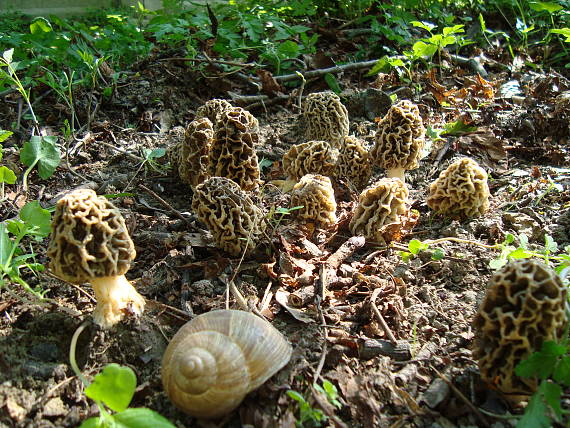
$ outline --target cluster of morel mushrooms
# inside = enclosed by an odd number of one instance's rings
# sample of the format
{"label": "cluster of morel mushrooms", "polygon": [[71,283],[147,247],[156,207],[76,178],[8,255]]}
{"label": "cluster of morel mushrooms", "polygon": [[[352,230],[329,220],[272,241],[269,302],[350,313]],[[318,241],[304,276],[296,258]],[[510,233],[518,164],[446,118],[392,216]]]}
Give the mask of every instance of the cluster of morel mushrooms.
{"label": "cluster of morel mushrooms", "polygon": [[[405,171],[417,168],[424,146],[425,132],[417,105],[405,100],[393,105],[378,123],[374,146],[368,151],[363,141],[350,135],[347,109],[332,91],[307,95],[302,111],[306,132],[306,142],[292,146],[282,159],[283,170],[295,184],[291,192],[291,206],[302,206],[295,213],[298,221],[332,227],[337,221],[333,182],[340,181],[361,192],[349,226],[352,233],[380,243],[390,242],[392,226],[406,221],[409,211]],[[234,256],[250,253],[265,236],[266,222],[264,208],[255,202],[261,181],[256,148],[260,140],[258,120],[247,111],[215,98],[197,110],[196,117],[186,128],[184,138],[168,149],[169,158],[174,170],[193,190],[192,208],[201,222],[207,226],[219,248]],[[226,310],[206,313],[186,324],[174,337],[165,353],[162,374],[165,391],[178,407],[196,417],[215,418],[235,409],[248,392],[258,387],[287,363],[293,351],[286,339],[266,321],[247,312]],[[474,322],[477,331],[473,352],[484,380],[503,393],[526,396],[536,389],[536,382],[516,376],[513,368],[541,346],[544,341],[559,339],[568,322],[566,288],[553,270],[537,261],[529,259],[510,263],[493,276]],[[48,254],[52,273],[73,283],[91,282],[98,302],[92,318],[103,328],[110,328],[126,315],[141,315],[146,301],[123,276],[136,254],[120,211],[105,198],[97,196],[92,190],[75,190],[57,202]],[[489,209],[489,191],[486,172],[472,159],[464,158],[451,164],[430,186],[427,204],[433,211],[457,218],[478,217]],[[386,169],[388,176],[368,186],[373,165]]]}

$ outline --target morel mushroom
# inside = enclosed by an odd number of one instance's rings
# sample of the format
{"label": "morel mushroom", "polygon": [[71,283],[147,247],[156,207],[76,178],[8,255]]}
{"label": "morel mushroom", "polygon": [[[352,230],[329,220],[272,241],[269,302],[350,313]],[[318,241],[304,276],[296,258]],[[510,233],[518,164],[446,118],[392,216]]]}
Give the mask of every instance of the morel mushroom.
{"label": "morel mushroom", "polygon": [[259,184],[260,173],[257,155],[254,147],[259,141],[259,127],[257,119],[247,111],[238,107],[222,111],[215,126],[215,136],[210,150],[209,165],[209,172],[212,177],[225,177],[235,181],[243,190],[254,190]]}
{"label": "morel mushroom", "polygon": [[326,141],[310,141],[301,144],[293,145],[283,157],[282,161],[283,165],[283,169],[291,179],[298,180],[307,174],[318,174],[327,176],[333,173],[339,152],[335,149]]}
{"label": "morel mushroom", "polygon": [[341,146],[334,175],[337,179],[345,181],[355,188],[359,190],[366,186],[372,174],[372,169],[369,154],[363,144],[362,140],[352,136],[347,136]]}
{"label": "morel mushroom", "polygon": [[212,177],[196,187],[191,205],[199,220],[207,226],[213,236],[217,246],[228,252],[231,256],[240,256],[243,252],[248,253],[254,249],[263,235],[266,225],[262,211],[242,189],[233,181],[224,177]]}
{"label": "morel mushroom", "polygon": [[342,103],[338,95],[330,91],[314,93],[308,95],[305,100],[302,107],[302,113],[305,121],[306,129],[306,136],[308,140],[323,140],[329,142],[332,146],[337,147],[341,144],[342,140],[348,135],[349,127],[349,121],[347,109]]}
{"label": "morel mushroom", "polygon": [[387,170],[388,178],[395,177],[405,182],[404,171],[418,168],[418,162],[421,156],[425,141],[425,129],[417,106],[408,100],[403,100],[391,107],[385,117],[378,122],[378,129],[375,136],[376,142],[370,153],[371,158],[376,165]]}
{"label": "morel mushroom", "polygon": [[386,231],[387,226],[394,223],[400,223],[402,216],[406,215],[408,211],[406,204],[409,193],[405,184],[399,178],[384,178],[364,190],[359,196],[358,204],[352,219],[348,227],[354,235],[362,235],[369,239],[382,243],[386,242],[389,235]]}
{"label": "morel mushroom", "polygon": [[143,312],[145,301],[124,276],[136,254],[133,243],[128,233],[123,217],[117,208],[104,197],[98,197],[93,190],[79,189],[68,194],[58,201],[52,222],[52,227],[47,254],[50,259],[49,266],[53,273],[65,280],[74,283],[88,282],[92,285],[97,302],[93,316],[95,323],[105,328],[109,328],[121,320],[126,313],[137,315]]}
{"label": "morel mushroom", "polygon": [[327,177],[320,175],[307,174],[294,186],[291,195],[291,202],[292,206],[301,206],[303,207],[295,211],[295,216],[300,219],[306,222],[312,222],[327,227],[335,224],[337,220],[335,212],[337,208],[332,185],[331,180]]}
{"label": "morel mushroom", "polygon": [[537,385],[536,379],[518,377],[515,373],[516,366],[534,352],[539,351],[545,341],[560,341],[568,322],[567,313],[567,288],[553,270],[535,259],[515,260],[506,265],[492,277],[483,300],[474,321],[474,325],[476,332],[473,351],[473,356],[478,362],[482,379],[505,394],[529,395],[536,391]]}
{"label": "morel mushroom", "polygon": [[202,106],[197,109],[195,119],[199,119],[206,118],[210,120],[214,126],[215,126],[221,114],[225,111],[234,108],[228,101],[221,99],[211,99]]}
{"label": "morel mushroom", "polygon": [[449,166],[446,170],[442,171],[438,178],[430,185],[427,201],[427,205],[434,211],[454,217],[462,218],[479,216],[485,213],[489,207],[489,189],[487,181],[487,174],[474,160],[467,158],[462,158]]}

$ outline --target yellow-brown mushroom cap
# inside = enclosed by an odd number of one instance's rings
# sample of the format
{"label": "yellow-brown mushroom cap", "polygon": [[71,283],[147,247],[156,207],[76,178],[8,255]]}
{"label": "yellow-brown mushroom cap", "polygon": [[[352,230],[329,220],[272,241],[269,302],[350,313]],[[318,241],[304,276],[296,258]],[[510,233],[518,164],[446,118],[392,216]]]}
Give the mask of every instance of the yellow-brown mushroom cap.
{"label": "yellow-brown mushroom cap", "polygon": [[328,176],[333,174],[339,152],[335,149],[326,141],[309,141],[304,143],[298,144],[291,146],[288,152],[284,155],[282,160],[284,172],[291,178],[295,180],[299,180],[307,174],[315,174]]}
{"label": "yellow-brown mushroom cap", "polygon": [[336,223],[337,219],[335,214],[337,206],[334,196],[334,191],[330,179],[322,175],[307,174],[301,178],[299,182],[294,186],[291,195],[291,202],[292,206],[302,206],[302,208],[294,211],[296,217],[305,222],[310,222],[325,226],[330,226]]}
{"label": "yellow-brown mushroom cap", "polygon": [[304,101],[302,108],[302,112],[306,126],[306,138],[309,140],[323,140],[328,142],[335,147],[341,144],[344,137],[348,135],[349,129],[349,121],[347,109],[342,103],[338,95],[330,91],[312,93],[308,95]]}

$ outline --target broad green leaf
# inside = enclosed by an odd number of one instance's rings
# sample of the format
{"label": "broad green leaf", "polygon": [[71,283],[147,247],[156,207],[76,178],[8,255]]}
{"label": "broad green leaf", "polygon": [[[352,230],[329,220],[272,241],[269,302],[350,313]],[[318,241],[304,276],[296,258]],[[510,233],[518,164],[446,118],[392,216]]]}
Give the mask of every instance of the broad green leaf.
{"label": "broad green leaf", "polygon": [[539,391],[544,397],[548,405],[554,410],[555,414],[559,417],[561,416],[561,409],[560,405],[562,389],[561,386],[555,383],[544,380],[540,383]]}
{"label": "broad green leaf", "polygon": [[442,132],[441,131],[441,135],[459,136],[467,133],[476,131],[478,127],[467,125],[463,120],[459,119],[459,120],[451,122],[446,123]]}
{"label": "broad green leaf", "polygon": [[424,29],[429,32],[431,33],[431,29],[432,30],[437,26],[428,22],[413,21],[409,22],[415,27],[418,27]]}
{"label": "broad green leaf", "polygon": [[494,259],[489,262],[489,267],[494,270],[497,270],[501,268],[507,263],[507,259],[502,257],[501,257]]}
{"label": "broad green leaf", "polygon": [[444,27],[443,30],[443,35],[446,36],[459,33],[463,33],[464,31],[463,27],[465,26],[460,24],[452,27]]}
{"label": "broad green leaf", "polygon": [[529,7],[535,11],[539,12],[544,11],[546,11],[551,14],[560,10],[563,9],[563,6],[557,3],[551,2],[529,2]]}
{"label": "broad green leaf", "polygon": [[393,67],[405,66],[405,64],[402,59],[398,58],[388,58],[388,63]]}
{"label": "broad green leaf", "polygon": [[2,222],[0,225],[0,265],[5,265],[11,252],[12,248],[12,242],[9,238],[7,229],[6,224]]}
{"label": "broad green leaf", "polygon": [[414,255],[419,253],[420,251],[425,250],[429,247],[429,245],[422,242],[420,240],[414,239],[409,242],[408,247],[409,251]]}
{"label": "broad green leaf", "polygon": [[143,151],[145,159],[149,160],[153,160],[162,157],[166,154],[166,149],[164,148],[158,148],[154,149],[143,149]]}
{"label": "broad green leaf", "polygon": [[433,253],[431,257],[432,260],[441,260],[445,257],[445,253],[443,249],[439,248],[436,248]]}
{"label": "broad green leaf", "polygon": [[528,258],[532,256],[533,255],[529,253],[522,248],[521,249],[520,247],[515,250],[509,253],[507,257],[514,259],[521,259]]}
{"label": "broad green leaf", "polygon": [[38,165],[38,170],[39,176],[43,179],[49,178],[55,171],[60,162],[61,158],[60,150],[56,145],[57,137],[53,136],[46,136],[42,137],[38,136],[32,136],[29,141],[24,144],[20,152],[20,161],[27,166]]}
{"label": "broad green leaf", "polygon": [[4,141],[12,135],[13,133],[12,131],[2,130],[0,128],[0,142],[2,142]]}
{"label": "broad green leaf", "polygon": [[556,29],[550,30],[551,33],[560,34],[566,37],[565,42],[570,42],[570,28],[563,28],[561,29]]}
{"label": "broad green leaf", "polygon": [[132,408],[112,415],[116,428],[176,428],[173,424],[155,411],[145,408]]}
{"label": "broad green leaf", "polygon": [[535,352],[526,359],[520,362],[515,368],[515,372],[518,376],[525,377],[531,377],[535,376],[541,379],[545,379],[551,375],[556,363],[557,357],[565,354],[567,350],[566,346],[557,344],[556,342],[548,341],[543,344],[541,351]]}
{"label": "broad green leaf", "polygon": [[341,94],[342,90],[337,80],[333,74],[331,73],[326,73],[324,77],[325,80],[331,90],[337,94]]}
{"label": "broad green leaf", "polygon": [[531,398],[525,410],[525,414],[518,422],[516,426],[518,428],[549,428],[551,424],[550,418],[546,416],[547,412],[547,408],[539,393],[535,393]]}
{"label": "broad green leaf", "polygon": [[92,417],[82,422],[79,428],[106,428],[106,425],[101,424],[99,423],[100,419],[99,417]]}
{"label": "broad green leaf", "polygon": [[558,251],[558,245],[550,235],[546,234],[545,235],[545,248],[546,250],[551,252],[554,253]]}
{"label": "broad green leaf", "polygon": [[37,17],[30,25],[30,30],[31,34],[40,34],[47,33],[53,31],[52,27],[48,20],[42,17]]}
{"label": "broad green leaf", "polygon": [[514,242],[515,238],[514,234],[508,233],[505,238],[504,244],[510,244]]}
{"label": "broad green leaf", "polygon": [[0,183],[14,184],[17,178],[13,171],[8,168],[5,166],[0,166]]}
{"label": "broad green leaf", "polygon": [[44,237],[49,235],[51,228],[51,215],[49,211],[41,207],[39,201],[35,200],[27,203],[20,211],[19,215],[20,219],[31,226],[36,226],[37,230],[36,234]]}
{"label": "broad green leaf", "polygon": [[433,44],[429,44],[423,41],[419,41],[413,44],[412,49],[415,57],[419,58],[420,57],[426,57],[431,58],[437,51],[437,46]]}
{"label": "broad green leaf", "polygon": [[117,412],[121,412],[126,409],[131,401],[135,391],[136,385],[136,377],[132,369],[113,363],[106,366],[101,373],[97,374],[92,383],[85,389],[85,393],[90,399],[103,401],[108,407]]}
{"label": "broad green leaf", "polygon": [[368,72],[366,75],[371,76],[375,75],[379,73],[385,73],[391,70],[391,64],[390,64],[387,56],[383,56],[385,57],[380,58]]}
{"label": "broad green leaf", "polygon": [[3,52],[3,58],[9,65],[12,61],[12,59],[14,50],[13,48]]}
{"label": "broad green leaf", "polygon": [[288,390],[287,393],[288,396],[293,399],[300,403],[306,403],[306,401],[304,397],[299,393],[296,391],[292,390]]}
{"label": "broad green leaf", "polygon": [[[558,382],[567,385],[565,386],[570,386],[570,355],[566,355],[561,357],[554,371],[553,375],[553,379]],[[570,352],[568,349],[567,352]]]}
{"label": "broad green leaf", "polygon": [[299,55],[300,51],[300,46],[296,43],[290,40],[288,40],[278,45],[277,50],[278,54],[285,59],[291,58],[295,58]]}

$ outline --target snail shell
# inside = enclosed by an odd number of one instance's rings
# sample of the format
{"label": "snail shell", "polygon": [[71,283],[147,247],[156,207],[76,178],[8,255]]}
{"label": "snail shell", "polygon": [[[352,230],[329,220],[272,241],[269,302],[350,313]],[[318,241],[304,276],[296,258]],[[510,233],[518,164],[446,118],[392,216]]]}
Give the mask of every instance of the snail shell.
{"label": "snail shell", "polygon": [[228,413],[238,407],[246,394],[262,385],[269,378],[287,364],[292,354],[292,348],[283,335],[268,322],[250,313],[237,310],[218,310],[202,314],[186,324],[176,333],[166,350],[162,362],[162,380],[164,389],[171,400],[178,408],[191,415],[200,418],[216,418]]}

